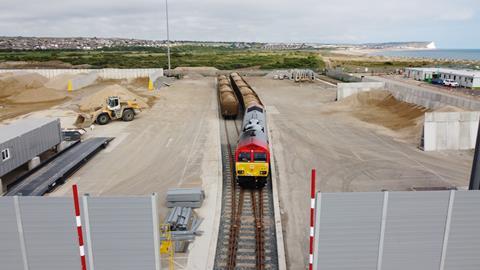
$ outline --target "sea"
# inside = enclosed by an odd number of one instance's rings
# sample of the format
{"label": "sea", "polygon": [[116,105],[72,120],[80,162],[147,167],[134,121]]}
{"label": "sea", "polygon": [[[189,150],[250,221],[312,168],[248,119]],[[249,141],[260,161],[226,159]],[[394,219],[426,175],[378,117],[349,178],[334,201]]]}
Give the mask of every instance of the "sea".
{"label": "sea", "polygon": [[433,49],[429,50],[416,50],[394,51],[390,51],[376,52],[370,55],[376,55],[398,57],[426,58],[435,59],[463,60],[480,61],[480,49]]}

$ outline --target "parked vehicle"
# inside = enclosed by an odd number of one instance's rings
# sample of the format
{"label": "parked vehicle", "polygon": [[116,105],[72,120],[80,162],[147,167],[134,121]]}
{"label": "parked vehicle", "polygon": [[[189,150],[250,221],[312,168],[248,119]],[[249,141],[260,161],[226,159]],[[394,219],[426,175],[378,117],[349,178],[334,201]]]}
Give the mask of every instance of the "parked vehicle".
{"label": "parked vehicle", "polygon": [[440,85],[444,85],[444,80],[440,78],[434,78],[436,79],[432,79],[431,83],[433,84]]}
{"label": "parked vehicle", "polygon": [[459,83],[451,79],[445,79],[444,81],[444,85],[446,86],[455,87],[459,87]]}

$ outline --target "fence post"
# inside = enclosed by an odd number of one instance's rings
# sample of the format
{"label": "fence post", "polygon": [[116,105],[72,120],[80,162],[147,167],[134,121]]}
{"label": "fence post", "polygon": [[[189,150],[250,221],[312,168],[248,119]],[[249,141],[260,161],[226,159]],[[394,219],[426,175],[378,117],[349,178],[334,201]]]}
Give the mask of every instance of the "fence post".
{"label": "fence post", "polygon": [[85,253],[83,235],[81,222],[80,209],[78,194],[78,190],[77,185],[73,185],[72,188],[74,203],[76,219],[76,223],[79,242],[79,249],[81,260],[81,268],[82,270],[86,270],[86,264]]}
{"label": "fence post", "polygon": [[310,232],[309,237],[310,235],[309,244],[309,270],[313,270],[313,257],[314,237],[314,226],[315,206],[315,190],[316,174],[316,170],[312,168],[311,175],[311,196],[310,217]]}

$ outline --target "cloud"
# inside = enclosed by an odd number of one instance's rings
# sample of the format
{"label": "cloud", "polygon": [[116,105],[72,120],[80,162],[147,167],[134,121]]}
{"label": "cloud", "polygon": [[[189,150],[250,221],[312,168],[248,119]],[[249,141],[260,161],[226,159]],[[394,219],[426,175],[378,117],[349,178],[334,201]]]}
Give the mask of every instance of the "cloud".
{"label": "cloud", "polygon": [[[357,42],[380,41],[386,38],[396,40],[431,39],[429,32],[437,31],[437,27],[441,25],[446,29],[455,25],[474,26],[479,27],[477,17],[479,9],[478,0],[323,0],[302,0],[298,1],[284,0],[248,0],[236,1],[214,0],[169,0],[171,38],[179,40],[202,40],[300,42]],[[165,26],[165,7],[163,1],[153,0],[85,0],[81,1],[63,0],[36,1],[32,0],[0,0],[0,35],[55,36],[95,36],[164,39],[166,35]]]}

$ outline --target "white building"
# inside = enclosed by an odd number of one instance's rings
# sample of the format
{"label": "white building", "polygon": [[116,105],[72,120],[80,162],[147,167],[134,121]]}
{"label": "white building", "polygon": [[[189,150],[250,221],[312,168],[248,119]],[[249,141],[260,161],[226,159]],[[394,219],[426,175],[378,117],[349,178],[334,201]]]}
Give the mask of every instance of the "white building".
{"label": "white building", "polygon": [[432,79],[434,74],[438,74],[438,68],[406,68],[405,70],[405,74],[404,74],[406,77],[421,81],[426,81],[424,80]]}
{"label": "white building", "polygon": [[459,83],[461,87],[472,88],[480,88],[480,71],[470,70],[459,70],[443,68],[406,68],[405,73],[405,77],[411,78],[413,79],[422,81],[427,80],[434,78],[451,79]]}

